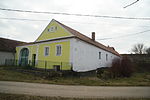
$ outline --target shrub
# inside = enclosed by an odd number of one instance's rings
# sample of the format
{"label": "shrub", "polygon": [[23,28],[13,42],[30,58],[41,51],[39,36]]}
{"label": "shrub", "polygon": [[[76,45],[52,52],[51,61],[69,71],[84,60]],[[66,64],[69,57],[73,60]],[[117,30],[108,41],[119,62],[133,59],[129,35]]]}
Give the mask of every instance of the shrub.
{"label": "shrub", "polygon": [[104,71],[108,70],[108,67],[100,67],[102,68],[98,68],[96,71],[96,74],[98,78],[101,78],[103,73],[104,73]]}
{"label": "shrub", "polygon": [[120,77],[121,73],[121,60],[119,59],[113,59],[112,64],[112,65],[109,69],[110,74],[111,72],[111,76],[112,78],[119,77]]}
{"label": "shrub", "polygon": [[126,77],[130,77],[134,71],[134,66],[131,60],[127,57],[123,57],[123,59],[121,61],[121,71],[120,69],[121,73],[121,76]]}
{"label": "shrub", "polygon": [[111,75],[113,78],[118,77],[130,77],[134,71],[133,69],[134,67],[132,62],[128,57],[124,57],[121,59],[114,59],[112,63],[112,67],[111,65],[109,72],[110,70]]}
{"label": "shrub", "polygon": [[106,80],[111,78],[111,74],[109,70],[103,70],[105,71],[101,74],[101,78]]}
{"label": "shrub", "polygon": [[102,69],[97,71],[97,77],[104,79],[112,78],[121,77],[130,77],[134,71],[133,69],[134,67],[132,62],[128,57],[124,57],[121,59],[114,59],[112,62],[112,66],[110,68]]}

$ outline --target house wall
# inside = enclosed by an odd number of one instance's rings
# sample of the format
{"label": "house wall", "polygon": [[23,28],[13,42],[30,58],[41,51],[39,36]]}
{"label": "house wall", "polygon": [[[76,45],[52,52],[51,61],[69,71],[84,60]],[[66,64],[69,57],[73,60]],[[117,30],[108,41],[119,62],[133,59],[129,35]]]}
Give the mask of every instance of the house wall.
{"label": "house wall", "polygon": [[[41,68],[45,68],[45,61],[47,61],[47,68],[51,69],[52,67],[53,69],[53,65],[60,65],[62,61],[63,66],[65,66],[65,67],[61,69],[68,69],[69,67],[69,70],[71,66],[69,65],[70,66],[66,65],[69,63],[70,59],[70,40],[68,39],[65,40],[60,40],[56,41],[46,42],[35,44],[23,46],[20,46],[16,48],[17,53],[16,54],[16,59],[19,60],[19,57],[21,49],[26,48],[28,48],[29,52],[29,54],[28,59],[32,61],[32,55],[35,54],[36,54],[36,59],[38,62],[38,66],[36,67]],[[57,45],[61,45],[62,49],[62,52],[60,56],[56,56],[56,47]],[[45,47],[49,47],[49,55],[47,56],[44,55],[44,49]]]}
{"label": "house wall", "polygon": [[[21,49],[24,48],[28,48],[29,50],[29,60],[32,60],[32,54],[36,54],[36,60],[38,60],[38,68],[45,68],[45,62],[42,61],[49,61],[52,63],[47,63],[47,68],[52,69],[53,67],[53,65],[60,65],[60,62],[69,62],[72,63],[73,67],[73,70],[78,72],[94,70],[101,67],[109,67],[111,64],[113,59],[119,57],[111,53],[99,48],[85,42],[78,39],[64,39],[66,40],[62,40],[47,42],[39,43],[37,44],[25,46],[21,46],[16,48],[17,53],[16,54],[17,59],[19,59],[19,54]],[[56,56],[56,45],[62,45],[62,55],[60,56]],[[50,47],[49,56],[44,56],[44,49],[46,47]],[[71,65],[68,66],[67,63],[65,64],[63,69],[70,69]],[[99,52],[101,52],[101,59],[99,59]],[[108,56],[108,60],[106,60],[106,53]]]}
{"label": "house wall", "polygon": [[[69,62],[70,52],[70,41],[66,40],[67,41],[55,41],[47,43],[39,44],[39,48],[38,55],[39,53],[38,57],[38,60],[47,60],[55,62]],[[61,45],[62,49],[62,53],[61,56],[56,56],[56,47],[57,45]],[[50,51],[49,56],[44,56],[44,47],[49,47],[50,49]]]}
{"label": "house wall", "polygon": [[9,52],[4,52],[0,51],[0,65],[5,65],[5,60],[8,59],[14,59],[15,57],[15,53]]}
{"label": "house wall", "polygon": [[[71,44],[71,59],[70,59],[73,64],[73,70],[79,72],[85,71],[94,70],[101,67],[109,67],[111,64],[113,59],[117,57],[119,57],[111,53],[99,48],[85,42],[78,39],[72,39]],[[99,59],[99,52],[101,52],[101,59]],[[106,60],[106,54],[108,54],[108,60]]]}

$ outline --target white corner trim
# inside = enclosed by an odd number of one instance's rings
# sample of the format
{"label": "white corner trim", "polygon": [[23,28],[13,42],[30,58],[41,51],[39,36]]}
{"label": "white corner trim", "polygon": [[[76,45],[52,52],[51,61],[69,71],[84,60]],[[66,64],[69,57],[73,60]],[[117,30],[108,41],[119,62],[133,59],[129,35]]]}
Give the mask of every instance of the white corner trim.
{"label": "white corner trim", "polygon": [[36,47],[37,45],[36,50],[36,60],[38,60],[38,55],[39,45],[37,43]]}
{"label": "white corner trim", "polygon": [[45,44],[50,43],[54,43],[63,42],[70,41],[70,39],[65,39],[63,40],[59,40],[51,41],[43,42],[45,41],[42,42],[41,40],[41,43],[29,44],[28,44],[21,46],[15,46],[18,47],[23,47],[36,45]]}
{"label": "white corner trim", "polygon": [[[44,42],[45,41],[57,39],[68,38],[73,36],[75,35],[70,35],[72,36],[66,36],[55,38],[48,39],[44,40],[36,41],[39,42]],[[57,41],[58,40],[56,40],[56,41]]]}

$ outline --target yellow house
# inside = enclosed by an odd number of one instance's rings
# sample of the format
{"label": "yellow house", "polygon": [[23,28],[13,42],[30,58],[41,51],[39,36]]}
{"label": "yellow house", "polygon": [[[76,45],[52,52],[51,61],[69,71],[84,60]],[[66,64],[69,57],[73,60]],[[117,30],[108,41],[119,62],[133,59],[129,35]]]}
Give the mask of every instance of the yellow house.
{"label": "yellow house", "polygon": [[43,68],[59,70],[68,70],[73,69],[73,70],[78,72],[85,71],[94,70],[101,67],[106,67],[110,66],[113,59],[117,57],[120,57],[119,53],[115,51],[115,49],[111,47],[107,47],[95,41],[95,33],[92,34],[92,38],[90,38],[67,26],[53,19],[47,26],[41,34],[35,41],[36,42],[27,43],[20,45],[16,47],[16,55],[15,59],[18,60],[18,63],[20,66],[25,65],[30,65],[34,66],[38,68]]}

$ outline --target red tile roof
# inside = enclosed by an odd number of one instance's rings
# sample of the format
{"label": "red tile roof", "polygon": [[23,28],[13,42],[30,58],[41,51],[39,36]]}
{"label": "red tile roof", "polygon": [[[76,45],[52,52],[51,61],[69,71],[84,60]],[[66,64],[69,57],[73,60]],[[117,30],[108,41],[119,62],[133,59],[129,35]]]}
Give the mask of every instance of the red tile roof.
{"label": "red tile roof", "polygon": [[74,35],[78,38],[82,40],[95,46],[107,51],[112,53],[118,56],[120,56],[120,54],[116,51],[115,50],[113,47],[107,47],[100,43],[96,41],[94,41],[90,38],[73,29],[57,21],[56,22],[58,23],[62,26],[68,31]]}
{"label": "red tile roof", "polygon": [[0,51],[11,52],[15,52],[15,49],[17,45],[24,43],[24,42],[14,40],[3,38],[0,37]]}

